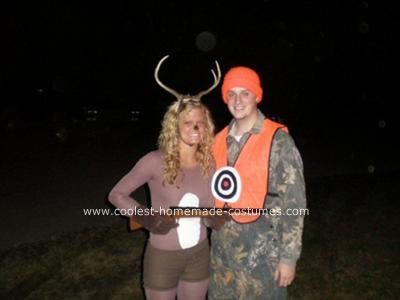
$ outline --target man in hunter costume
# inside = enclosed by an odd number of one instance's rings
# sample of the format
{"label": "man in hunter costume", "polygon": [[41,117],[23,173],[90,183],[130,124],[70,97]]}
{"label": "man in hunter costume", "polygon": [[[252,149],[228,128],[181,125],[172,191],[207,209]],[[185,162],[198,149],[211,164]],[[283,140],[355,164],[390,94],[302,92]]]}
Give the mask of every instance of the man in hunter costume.
{"label": "man in hunter costume", "polygon": [[304,212],[306,207],[305,185],[302,160],[293,140],[284,125],[265,118],[256,105],[262,100],[263,92],[258,74],[253,70],[246,67],[234,67],[226,73],[222,87],[222,96],[233,118],[229,125],[217,134],[214,149],[217,169],[226,166],[234,167],[239,174],[241,183],[241,194],[235,202],[219,198],[215,200],[215,207],[222,207],[262,209],[259,214],[245,213],[232,215],[232,220],[228,222],[218,231],[213,231],[211,237],[211,272],[209,292],[209,299],[287,299],[287,289],[295,277],[296,263],[301,253]]}

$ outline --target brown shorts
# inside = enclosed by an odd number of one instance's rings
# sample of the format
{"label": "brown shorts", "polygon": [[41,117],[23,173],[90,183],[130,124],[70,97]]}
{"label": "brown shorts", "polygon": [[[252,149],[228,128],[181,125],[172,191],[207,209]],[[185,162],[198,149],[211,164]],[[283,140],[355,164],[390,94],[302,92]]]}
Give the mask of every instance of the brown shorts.
{"label": "brown shorts", "polygon": [[182,250],[164,250],[153,247],[148,242],[145,253],[143,264],[143,283],[145,288],[156,289],[171,289],[177,287],[180,280],[187,281],[201,281],[207,279],[209,276],[209,246],[207,238],[194,247]]}

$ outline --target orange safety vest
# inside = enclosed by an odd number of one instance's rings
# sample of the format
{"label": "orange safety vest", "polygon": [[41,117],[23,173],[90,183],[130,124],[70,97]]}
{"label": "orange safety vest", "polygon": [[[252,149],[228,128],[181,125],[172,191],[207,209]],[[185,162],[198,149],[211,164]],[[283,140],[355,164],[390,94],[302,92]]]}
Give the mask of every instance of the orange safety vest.
{"label": "orange safety vest", "polygon": [[[281,124],[268,119],[264,119],[263,126],[259,134],[252,134],[247,141],[239,155],[233,167],[237,170],[240,175],[242,183],[242,191],[238,201],[234,203],[228,203],[231,208],[245,208],[260,209],[264,208],[266,196],[268,192],[268,181],[270,152],[273,138],[278,129],[282,129],[288,133],[288,128]],[[226,139],[228,134],[228,127],[225,127],[221,132],[216,135],[214,147],[214,154],[217,170],[227,165],[228,155],[227,143]],[[259,218],[261,214],[246,214],[233,214],[232,217],[237,223],[249,223],[253,222]],[[215,199],[215,207],[220,208],[224,207],[225,202]]]}

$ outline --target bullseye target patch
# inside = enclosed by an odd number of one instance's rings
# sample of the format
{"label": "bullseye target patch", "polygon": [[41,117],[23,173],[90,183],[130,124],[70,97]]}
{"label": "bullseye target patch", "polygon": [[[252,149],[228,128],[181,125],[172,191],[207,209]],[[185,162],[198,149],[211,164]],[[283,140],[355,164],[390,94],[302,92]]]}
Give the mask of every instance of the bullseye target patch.
{"label": "bullseye target patch", "polygon": [[240,176],[236,169],[231,167],[227,166],[217,170],[212,179],[211,187],[213,196],[217,199],[224,202],[232,203],[237,202],[240,196],[242,187]]}

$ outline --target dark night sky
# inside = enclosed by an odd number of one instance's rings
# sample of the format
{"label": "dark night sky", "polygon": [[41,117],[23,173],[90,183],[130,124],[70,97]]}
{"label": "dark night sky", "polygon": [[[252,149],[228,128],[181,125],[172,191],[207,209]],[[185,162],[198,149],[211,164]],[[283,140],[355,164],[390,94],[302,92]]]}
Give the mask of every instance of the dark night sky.
{"label": "dark night sky", "polygon": [[[389,47],[394,36],[391,32],[395,20],[370,7],[368,1],[284,1],[272,0],[242,2],[236,6],[229,1],[145,1],[140,9],[136,2],[119,0],[108,3],[76,1],[33,2],[25,5],[15,4],[6,9],[5,53],[3,59],[5,75],[2,81],[8,103],[20,103],[33,109],[64,110],[87,102],[111,105],[133,105],[163,108],[172,99],[154,83],[153,70],[158,60],[166,54],[172,55],[161,72],[162,80],[179,91],[195,93],[211,83],[210,70],[216,58],[224,71],[233,65],[246,64],[256,69],[261,75],[265,91],[265,100],[260,107],[266,114],[283,118],[290,125],[305,127],[338,128],[342,130],[352,128],[375,128],[380,120],[385,120],[388,125],[393,121],[390,83],[384,77],[391,67]],[[221,103],[212,101],[219,98],[219,90],[210,94],[205,100],[218,113],[225,109]],[[216,40],[201,39],[200,32],[210,32]],[[38,95],[37,89],[44,89],[45,97]]]}

